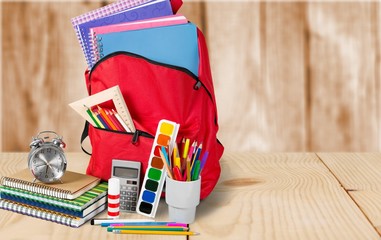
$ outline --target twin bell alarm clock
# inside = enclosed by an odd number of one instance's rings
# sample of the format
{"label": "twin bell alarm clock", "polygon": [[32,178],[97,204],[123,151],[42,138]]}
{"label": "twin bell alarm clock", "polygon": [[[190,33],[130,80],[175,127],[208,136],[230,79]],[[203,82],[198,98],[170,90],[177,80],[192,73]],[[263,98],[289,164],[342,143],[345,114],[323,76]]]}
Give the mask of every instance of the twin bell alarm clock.
{"label": "twin bell alarm clock", "polygon": [[30,152],[28,156],[28,166],[30,170],[35,178],[33,181],[34,182],[38,180],[45,183],[51,183],[59,181],[62,183],[61,179],[64,174],[66,170],[67,162],[63,149],[65,148],[66,144],[62,141],[62,137],[53,131],[41,131],[35,138],[34,136],[30,145]]}

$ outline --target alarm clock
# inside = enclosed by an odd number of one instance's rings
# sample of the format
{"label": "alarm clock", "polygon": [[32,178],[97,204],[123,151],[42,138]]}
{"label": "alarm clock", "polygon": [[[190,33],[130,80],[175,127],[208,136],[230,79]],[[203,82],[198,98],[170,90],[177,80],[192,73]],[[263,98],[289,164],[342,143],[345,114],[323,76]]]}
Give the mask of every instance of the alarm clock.
{"label": "alarm clock", "polygon": [[67,162],[63,149],[65,148],[66,144],[62,141],[62,137],[53,131],[44,131],[39,133],[36,137],[35,136],[30,144],[30,152],[28,156],[28,166],[30,170],[35,178],[33,181],[34,182],[38,180],[45,183],[52,183],[58,181],[62,183],[61,178],[64,174],[66,170]]}

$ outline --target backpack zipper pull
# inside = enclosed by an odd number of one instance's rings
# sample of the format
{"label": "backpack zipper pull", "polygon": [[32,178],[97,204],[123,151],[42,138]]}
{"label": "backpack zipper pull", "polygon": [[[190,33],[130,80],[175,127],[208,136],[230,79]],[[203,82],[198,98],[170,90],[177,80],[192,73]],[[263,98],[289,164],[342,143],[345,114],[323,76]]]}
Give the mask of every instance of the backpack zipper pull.
{"label": "backpack zipper pull", "polygon": [[132,139],[131,143],[132,141],[132,144],[136,145],[137,142],[139,137],[141,134],[142,133],[138,130],[136,130],[133,135]]}
{"label": "backpack zipper pull", "polygon": [[199,80],[197,80],[197,81],[193,88],[195,89],[193,90],[199,90],[202,84],[203,83]]}

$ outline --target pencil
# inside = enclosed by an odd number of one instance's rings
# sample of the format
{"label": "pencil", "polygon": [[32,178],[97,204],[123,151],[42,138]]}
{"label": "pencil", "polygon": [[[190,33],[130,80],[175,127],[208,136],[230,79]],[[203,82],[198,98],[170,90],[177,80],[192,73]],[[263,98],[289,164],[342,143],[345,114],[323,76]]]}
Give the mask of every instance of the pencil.
{"label": "pencil", "polygon": [[101,108],[98,104],[97,108],[98,106],[98,111],[102,117],[103,117],[108,127],[112,130],[117,130],[117,129],[113,123],[111,121],[103,108]]}
{"label": "pencil", "polygon": [[186,161],[186,181],[191,181],[191,170],[190,167],[191,169],[191,164],[190,160],[191,162],[189,155]]}
{"label": "pencil", "polygon": [[131,132],[131,130],[130,129],[122,119],[118,113],[113,109],[112,110],[112,111],[114,115],[119,122],[125,130],[127,132]]}
{"label": "pencil", "polygon": [[191,180],[193,181],[198,180],[199,176],[200,166],[200,160],[196,160],[194,164],[192,165],[191,176]]}
{"label": "pencil", "polygon": [[111,110],[105,109],[105,111],[107,115],[118,131],[124,131],[123,127],[121,125],[118,120],[117,120],[115,116]]}
{"label": "pencil", "polygon": [[186,159],[186,158],[188,154],[189,149],[190,139],[186,139],[185,143],[184,150],[182,153],[182,158],[185,159]]}
{"label": "pencil", "polygon": [[102,117],[99,113],[100,112],[98,112],[94,110],[93,112],[95,116],[99,121],[101,128],[105,129],[109,129]]}
{"label": "pencil", "polygon": [[177,227],[159,226],[119,226],[117,227],[108,227],[107,230],[108,232],[112,232],[118,230],[134,230],[151,231],[187,231],[190,229],[186,227]]}
{"label": "pencil", "polygon": [[89,109],[86,105],[82,105],[87,109],[86,111],[87,113],[90,117],[95,125],[99,128],[101,128],[101,127],[96,120],[93,113],[90,108]]}
{"label": "pencil", "polygon": [[166,169],[170,178],[174,179],[170,169],[168,163],[164,154],[162,150],[160,149],[159,148],[160,155],[165,167],[166,167]]}
{"label": "pencil", "polygon": [[113,232],[117,234],[139,234],[158,235],[189,235],[198,235],[200,234],[196,232],[180,231],[161,231],[137,230],[114,230]]}

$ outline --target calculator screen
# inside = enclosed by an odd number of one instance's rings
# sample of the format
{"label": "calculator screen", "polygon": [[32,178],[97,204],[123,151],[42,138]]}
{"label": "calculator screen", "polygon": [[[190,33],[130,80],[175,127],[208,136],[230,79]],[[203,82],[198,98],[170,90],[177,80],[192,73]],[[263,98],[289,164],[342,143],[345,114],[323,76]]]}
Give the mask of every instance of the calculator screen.
{"label": "calculator screen", "polygon": [[138,176],[138,169],[129,168],[121,167],[114,167],[114,173],[113,175],[117,177],[124,178],[137,178]]}

